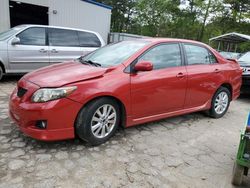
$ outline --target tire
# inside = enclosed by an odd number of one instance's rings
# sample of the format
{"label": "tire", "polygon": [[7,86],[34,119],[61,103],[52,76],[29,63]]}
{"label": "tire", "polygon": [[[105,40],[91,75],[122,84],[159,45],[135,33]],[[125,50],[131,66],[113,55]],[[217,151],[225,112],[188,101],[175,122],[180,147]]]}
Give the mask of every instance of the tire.
{"label": "tire", "polygon": [[237,162],[235,162],[234,165],[232,179],[232,184],[238,186],[240,186],[242,184],[244,169],[244,167],[237,164]]}
{"label": "tire", "polygon": [[[120,122],[120,109],[118,104],[113,100],[109,98],[105,97],[104,98],[100,98],[91,102],[81,109],[80,113],[78,115],[76,123],[76,134],[83,140],[87,141],[89,144],[94,146],[99,145],[105,142],[111,137],[114,135],[117,128]],[[106,115],[104,114],[106,108]]]}
{"label": "tire", "polygon": [[0,82],[2,80],[4,72],[3,71],[2,67],[0,65]]}
{"label": "tire", "polygon": [[[227,111],[229,107],[231,100],[231,95],[230,91],[226,88],[224,87],[220,87],[216,92],[213,97],[212,100],[211,107],[208,113],[210,117],[216,118],[220,118],[224,116],[224,115]],[[225,96],[225,100],[224,98]]]}

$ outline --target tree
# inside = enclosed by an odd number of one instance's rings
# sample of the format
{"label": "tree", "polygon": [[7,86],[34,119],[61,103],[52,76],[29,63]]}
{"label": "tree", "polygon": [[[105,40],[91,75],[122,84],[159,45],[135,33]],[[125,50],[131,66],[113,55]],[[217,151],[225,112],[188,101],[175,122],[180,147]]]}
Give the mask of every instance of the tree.
{"label": "tree", "polygon": [[140,30],[140,34],[144,35],[155,36],[166,36],[165,28],[166,24],[171,22],[171,20],[173,20],[175,16],[175,12],[178,12],[178,7],[180,3],[178,0],[154,0],[150,1],[146,0],[138,0],[137,4],[136,15],[135,13],[135,18],[137,21],[141,26]]}
{"label": "tree", "polygon": [[245,19],[248,18],[249,18],[250,12],[250,4],[249,0],[224,0],[224,5],[230,9],[232,20],[233,18],[233,22],[240,22]]}
{"label": "tree", "polygon": [[[113,8],[112,12],[111,31],[116,32],[125,32],[155,37],[163,37],[184,38],[197,40],[207,42],[209,38],[229,32],[233,32],[233,31],[245,34],[250,34],[250,0],[182,0],[182,2],[186,2],[186,5],[181,8],[180,4],[180,0],[122,0],[98,0],[98,1],[112,6]],[[242,50],[247,49],[249,45],[242,45]]]}
{"label": "tree", "polygon": [[121,32],[125,31],[126,32],[129,28],[130,24],[132,20],[132,16],[135,10],[136,4],[136,0],[97,0],[97,2],[99,2],[112,6],[113,10],[112,8],[111,27],[111,31],[114,32]]}

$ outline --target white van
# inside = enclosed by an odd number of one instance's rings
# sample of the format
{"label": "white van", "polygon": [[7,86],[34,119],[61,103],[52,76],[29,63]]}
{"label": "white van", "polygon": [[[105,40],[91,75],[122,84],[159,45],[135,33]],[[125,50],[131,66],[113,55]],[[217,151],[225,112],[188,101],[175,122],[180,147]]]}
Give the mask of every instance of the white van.
{"label": "white van", "polygon": [[11,29],[0,34],[0,81],[4,74],[9,74],[26,73],[36,69],[56,63],[60,63],[64,61],[75,59],[105,45],[105,43],[101,36],[96,32],[84,30],[53,26],[35,25],[21,25],[11,28]]}

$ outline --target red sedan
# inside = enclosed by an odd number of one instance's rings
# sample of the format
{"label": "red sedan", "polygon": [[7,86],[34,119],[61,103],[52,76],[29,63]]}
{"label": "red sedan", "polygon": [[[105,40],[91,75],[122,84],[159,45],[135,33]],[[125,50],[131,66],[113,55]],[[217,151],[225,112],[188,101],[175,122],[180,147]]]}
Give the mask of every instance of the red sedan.
{"label": "red sedan", "polygon": [[242,71],[237,62],[226,60],[213,49],[205,44],[193,41],[176,39],[146,39],[134,41],[126,41],[106,46],[76,60],[43,68],[25,75],[18,83],[16,88],[11,95],[9,105],[10,115],[24,133],[36,139],[49,141],[73,138],[77,136],[93,145],[97,145],[105,142],[114,134],[118,126],[129,127],[134,125],[169,117],[199,111],[208,111],[211,117],[220,118],[227,112],[230,102],[238,97],[240,93]]}

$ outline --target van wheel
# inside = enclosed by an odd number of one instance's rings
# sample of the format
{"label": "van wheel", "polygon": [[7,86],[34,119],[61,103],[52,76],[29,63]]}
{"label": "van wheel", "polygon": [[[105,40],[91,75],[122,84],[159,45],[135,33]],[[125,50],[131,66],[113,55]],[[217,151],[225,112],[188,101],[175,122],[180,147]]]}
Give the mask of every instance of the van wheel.
{"label": "van wheel", "polygon": [[3,74],[3,70],[1,66],[0,67],[0,80],[2,80],[3,76],[4,72]]}
{"label": "van wheel", "polygon": [[113,136],[120,122],[120,109],[118,104],[113,100],[105,97],[106,98],[101,98],[93,101],[86,105],[80,112],[77,118],[76,125],[76,134],[82,139],[86,141],[92,145],[99,145],[105,142],[111,137]]}
{"label": "van wheel", "polygon": [[231,99],[231,95],[230,91],[226,88],[224,87],[220,87],[216,92],[213,97],[211,107],[209,111],[209,116],[215,118],[221,118],[227,111],[229,107]]}

